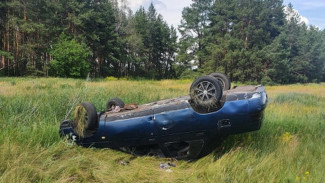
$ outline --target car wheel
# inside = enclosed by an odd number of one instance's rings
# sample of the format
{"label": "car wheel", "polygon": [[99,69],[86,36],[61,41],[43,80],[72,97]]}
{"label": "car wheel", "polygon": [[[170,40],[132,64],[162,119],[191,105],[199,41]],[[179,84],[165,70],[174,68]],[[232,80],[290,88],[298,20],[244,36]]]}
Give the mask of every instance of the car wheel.
{"label": "car wheel", "polygon": [[109,100],[108,101],[106,105],[106,111],[110,111],[114,109],[115,109],[116,106],[119,106],[120,108],[124,108],[125,104],[124,103],[121,99],[117,98],[113,98]]}
{"label": "car wheel", "polygon": [[221,85],[218,81],[218,80],[211,76],[202,76],[195,80],[192,84],[190,88],[190,95],[192,103],[194,103],[195,108],[201,108],[206,111],[203,112],[208,112],[212,111],[218,107],[218,104],[222,96],[222,90]]}
{"label": "car wheel", "polygon": [[222,88],[223,91],[228,90],[231,88],[231,82],[229,78],[224,74],[215,72],[216,73],[211,73],[210,76],[212,76],[218,80],[221,84]]}
{"label": "car wheel", "polygon": [[74,115],[74,119],[72,123],[73,128],[76,133],[80,136],[82,137],[89,131],[95,130],[98,126],[98,118],[96,109],[94,105],[90,103],[85,102],[80,104],[75,108]]}

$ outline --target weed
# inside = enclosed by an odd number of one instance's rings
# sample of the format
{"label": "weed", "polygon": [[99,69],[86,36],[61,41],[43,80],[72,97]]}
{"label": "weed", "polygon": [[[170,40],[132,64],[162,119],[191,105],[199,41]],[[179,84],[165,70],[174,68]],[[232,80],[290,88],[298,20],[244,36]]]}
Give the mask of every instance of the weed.
{"label": "weed", "polygon": [[281,94],[275,97],[274,99],[274,103],[285,104],[283,103],[297,104],[301,104],[305,106],[311,106],[320,105],[325,102],[325,99],[321,97],[309,94],[304,94],[291,92],[289,93]]}
{"label": "weed", "polygon": [[66,83],[62,84],[60,86],[61,89],[69,88],[71,88],[73,87]]}
{"label": "weed", "polygon": [[76,89],[77,88],[81,88],[84,87],[84,82],[80,81],[77,81],[75,84]]}

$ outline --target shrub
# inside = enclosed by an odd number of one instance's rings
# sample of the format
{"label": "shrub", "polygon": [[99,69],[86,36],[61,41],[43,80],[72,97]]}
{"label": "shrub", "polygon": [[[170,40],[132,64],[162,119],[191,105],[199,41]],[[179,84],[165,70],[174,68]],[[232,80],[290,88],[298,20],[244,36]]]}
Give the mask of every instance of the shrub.
{"label": "shrub", "polygon": [[105,80],[110,81],[115,81],[119,79],[113,76],[109,76],[105,78]]}
{"label": "shrub", "polygon": [[191,70],[186,70],[180,75],[180,79],[194,79],[203,75],[201,74],[203,73],[195,71]]}
{"label": "shrub", "polygon": [[261,84],[264,85],[272,85],[270,86],[274,85],[274,83],[270,77],[268,76],[264,76],[261,80]]}
{"label": "shrub", "polygon": [[50,74],[54,76],[63,77],[73,77],[75,78],[86,77],[88,72],[90,71],[90,65],[88,61],[87,63],[87,58],[91,55],[91,51],[86,46],[84,43],[79,43],[75,40],[69,38],[62,33],[58,41],[54,46],[53,50],[51,50],[51,54],[54,58],[50,64]]}

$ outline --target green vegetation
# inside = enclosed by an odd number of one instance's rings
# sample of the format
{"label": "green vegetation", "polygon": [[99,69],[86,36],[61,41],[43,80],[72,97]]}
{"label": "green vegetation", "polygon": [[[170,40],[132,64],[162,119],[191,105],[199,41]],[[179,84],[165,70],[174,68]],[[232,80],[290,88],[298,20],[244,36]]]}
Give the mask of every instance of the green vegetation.
{"label": "green vegetation", "polygon": [[[324,182],[325,156],[325,112],[325,84],[290,85],[284,86],[271,86],[266,88],[270,100],[266,111],[264,123],[260,131],[237,135],[228,137],[220,147],[207,156],[196,161],[179,161],[150,157],[135,157],[131,155],[108,149],[89,149],[76,146],[59,138],[58,131],[60,122],[66,118],[71,118],[75,106],[82,102],[87,101],[93,103],[98,111],[104,110],[106,101],[110,98],[119,97],[127,103],[137,102],[141,104],[157,100],[180,96],[188,94],[191,80],[163,80],[159,81],[143,80],[138,81],[122,80],[105,80],[93,82],[87,82],[83,80],[49,78],[45,79],[23,78],[0,78],[0,181],[5,183],[12,182]],[[159,163],[172,161],[177,167],[171,168],[172,172],[167,172],[159,168]],[[120,160],[129,161],[129,165],[121,165]]]}
{"label": "green vegetation", "polygon": [[[13,76],[24,76],[28,75],[70,77],[83,77],[90,71],[92,76],[100,77],[115,76],[113,77],[137,76],[158,79],[176,77],[173,66],[176,49],[176,29],[168,25],[156,11],[153,5],[146,11],[143,7],[134,13],[126,6],[127,0],[94,0],[90,1],[68,0],[41,0],[37,1],[29,0],[7,0],[0,2],[0,70],[0,75]],[[62,38],[62,33],[71,39]],[[47,71],[51,65],[51,72]]]}
{"label": "green vegetation", "polygon": [[[146,10],[142,7],[135,12],[130,11],[126,0],[94,0],[90,1],[68,0],[8,0],[0,2],[0,75],[11,76],[38,76],[77,77],[82,78],[90,72],[90,76],[104,78],[109,76],[153,79],[188,78],[217,71],[227,74],[232,81],[271,84],[287,84],[294,83],[325,82],[325,31],[313,26],[308,26],[301,22],[301,18],[294,10],[291,4],[284,10],[283,0],[192,0],[192,4],[188,7],[184,7],[182,14],[183,20],[178,28],[180,35],[178,40],[176,28],[167,24],[152,4]],[[71,39],[66,40],[59,36],[63,33]],[[191,70],[197,67],[196,71]]]}
{"label": "green vegetation", "polygon": [[[217,71],[226,73],[232,81],[236,81],[245,82],[249,81],[268,84],[284,84],[300,82],[302,83],[311,82],[319,82],[324,81],[325,43],[324,30],[320,30],[313,26],[310,27],[301,22],[301,18],[294,10],[290,3],[284,14],[284,8],[282,0],[193,0],[192,6],[184,8],[183,13],[183,21],[179,28],[181,34],[179,51],[177,59],[186,69],[191,67],[190,61],[194,59],[199,67],[198,71],[202,73],[209,73]],[[286,18],[287,14],[291,15],[290,18]]]}
{"label": "green vegetation", "polygon": [[59,39],[57,44],[55,44],[53,50],[51,50],[51,54],[54,58],[55,59],[51,61],[50,66],[50,71],[54,72],[51,74],[61,77],[74,77],[76,78],[83,77],[85,78],[90,70],[90,65],[87,61],[87,59],[91,54],[91,53],[84,44],[81,45],[74,40],[75,39],[70,40],[63,34],[62,34]]}

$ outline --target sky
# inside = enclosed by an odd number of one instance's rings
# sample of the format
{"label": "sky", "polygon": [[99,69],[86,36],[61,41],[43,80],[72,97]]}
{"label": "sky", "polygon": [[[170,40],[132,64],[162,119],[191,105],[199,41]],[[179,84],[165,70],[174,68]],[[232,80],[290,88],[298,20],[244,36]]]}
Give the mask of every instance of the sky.
{"label": "sky", "polygon": [[[129,6],[134,12],[141,6],[145,7],[145,9],[148,9],[149,5],[153,3],[158,13],[162,15],[165,21],[170,25],[172,25],[177,28],[182,18],[182,11],[184,7],[190,6],[192,0],[128,0]],[[286,6],[290,1],[293,6],[299,13],[302,17],[305,22],[310,25],[315,25],[321,29],[325,29],[325,0],[283,0]]]}
{"label": "sky", "polygon": [[171,26],[172,24],[176,29],[178,26],[182,18],[182,11],[184,7],[189,7],[192,1],[190,0],[128,0],[129,4],[129,6],[132,10],[134,12],[141,6],[145,7],[146,11],[151,3],[152,2],[153,3],[158,13],[162,15],[164,20]]}
{"label": "sky", "polygon": [[284,4],[286,5],[291,2],[291,5],[292,3],[294,9],[298,10],[299,14],[303,17],[305,17],[308,21],[309,25],[313,25],[323,29],[325,28],[325,1],[323,0],[284,0]]}

